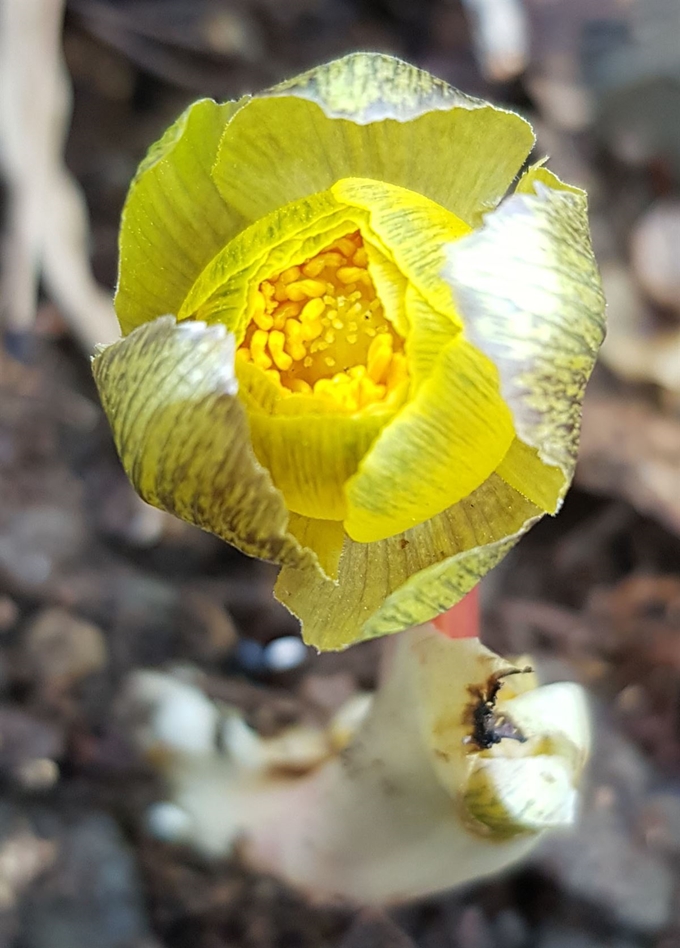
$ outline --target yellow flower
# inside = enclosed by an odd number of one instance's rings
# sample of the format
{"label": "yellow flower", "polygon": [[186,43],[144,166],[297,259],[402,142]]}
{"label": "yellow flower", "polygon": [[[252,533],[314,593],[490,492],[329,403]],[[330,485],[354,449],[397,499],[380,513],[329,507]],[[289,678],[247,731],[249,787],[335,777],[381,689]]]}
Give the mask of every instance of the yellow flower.
{"label": "yellow flower", "polygon": [[148,153],[131,187],[123,215],[116,306],[124,338],[96,355],[93,370],[124,466],[144,499],[221,536],[245,552],[282,565],[275,594],[302,620],[305,639],[323,649],[417,625],[450,607],[493,566],[540,515],[557,511],[574,471],[582,395],[603,335],[603,299],[588,236],[585,195],[534,164],[503,201],[535,141],[530,127],[521,117],[463,94],[401,61],[379,54],[355,54],[252,97],[220,105],[205,99],[191,106]]}

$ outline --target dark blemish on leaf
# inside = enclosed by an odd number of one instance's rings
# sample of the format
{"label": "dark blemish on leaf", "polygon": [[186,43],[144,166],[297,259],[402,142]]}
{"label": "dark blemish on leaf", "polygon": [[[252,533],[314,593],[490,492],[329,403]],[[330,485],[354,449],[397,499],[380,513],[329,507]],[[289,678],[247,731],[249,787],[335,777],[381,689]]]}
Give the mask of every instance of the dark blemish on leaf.
{"label": "dark blemish on leaf", "polygon": [[533,670],[528,666],[521,669],[514,669],[490,675],[484,687],[472,686],[468,689],[473,699],[466,709],[465,721],[471,725],[472,731],[466,741],[473,743],[481,750],[487,749],[505,739],[515,740],[524,743],[527,739],[508,717],[496,711],[497,696],[503,684],[503,679],[515,674],[529,673]]}
{"label": "dark blemish on leaf", "polygon": [[401,791],[397,782],[387,777],[382,777],[380,780],[381,787],[386,797],[396,797],[400,795],[402,791]]}

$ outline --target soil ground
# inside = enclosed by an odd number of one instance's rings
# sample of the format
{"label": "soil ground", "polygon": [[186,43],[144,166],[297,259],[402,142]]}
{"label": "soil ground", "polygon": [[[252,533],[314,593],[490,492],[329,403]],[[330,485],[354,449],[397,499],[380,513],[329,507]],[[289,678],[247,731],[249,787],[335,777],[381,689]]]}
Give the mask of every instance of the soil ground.
{"label": "soil ground", "polygon": [[[601,367],[588,394],[582,467],[561,514],[539,525],[483,585],[485,641],[504,654],[533,653],[546,680],[565,678],[585,683],[592,697],[596,742],[580,824],[573,833],[546,841],[529,862],[503,877],[388,912],[313,904],[273,878],[253,875],[234,858],[213,863],[152,833],[149,819],[165,791],[157,774],[136,752],[116,710],[122,686],[132,668],[189,664],[204,671],[208,691],[241,706],[263,734],[306,716],[326,693],[346,694],[374,683],[378,646],[361,646],[341,655],[307,655],[297,668],[280,673],[253,659],[261,645],[296,632],[296,623],[272,598],[273,571],[192,528],[143,511],[121,471],[84,357],[53,304],[43,301],[34,339],[7,337],[0,360],[0,948],[465,948],[673,948],[680,945],[680,587],[680,423],[674,398],[652,383],[623,383]],[[628,165],[594,123],[568,130],[534,81],[557,60],[581,63],[584,47],[555,42],[545,10],[535,21],[533,64],[526,78],[492,86],[478,71],[464,14],[456,2],[401,3],[396,0],[256,0],[239,3],[79,0],[68,6],[64,47],[74,83],[74,113],[66,160],[85,190],[91,215],[93,270],[105,286],[115,283],[117,225],[127,185],[143,152],[187,102],[201,94],[232,98],[353,48],[383,48],[416,61],[466,90],[517,106],[535,119],[558,164],[592,183],[595,244],[628,273],[627,243],[633,220],[656,198],[677,194],[673,156],[663,152]]]}

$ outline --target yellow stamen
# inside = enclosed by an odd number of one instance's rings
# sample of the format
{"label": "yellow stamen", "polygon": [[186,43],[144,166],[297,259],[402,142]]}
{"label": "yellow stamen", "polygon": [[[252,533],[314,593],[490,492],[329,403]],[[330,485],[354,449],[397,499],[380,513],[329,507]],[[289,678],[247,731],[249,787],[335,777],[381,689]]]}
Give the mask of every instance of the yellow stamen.
{"label": "yellow stamen", "polygon": [[314,322],[324,313],[325,307],[323,300],[318,298],[310,300],[303,307],[300,316],[301,321],[306,322]]}
{"label": "yellow stamen", "polygon": [[251,292],[248,309],[249,321],[238,354],[242,361],[251,362],[275,382],[282,397],[298,394],[323,398],[329,407],[342,412],[355,412],[386,398],[409,377],[403,340],[386,317],[375,291],[368,268],[368,257],[360,233],[343,236],[311,258],[269,277]]}
{"label": "yellow stamen", "polygon": [[267,378],[274,383],[279,387],[281,387],[281,380],[280,375],[278,371],[274,369],[267,369],[264,373]]}
{"label": "yellow stamen", "polygon": [[332,251],[326,251],[328,252],[323,252],[317,255],[316,260],[323,261],[324,265],[330,268],[335,269],[345,264],[346,262],[345,258],[339,253]]}
{"label": "yellow stamen", "polygon": [[270,330],[274,325],[274,320],[271,315],[264,312],[258,312],[253,317],[253,321],[257,327],[265,331]]}
{"label": "yellow stamen", "polygon": [[311,394],[313,390],[312,389],[311,385],[302,379],[293,379],[290,386],[293,392],[304,394]]}
{"label": "yellow stamen", "polygon": [[276,311],[276,315],[285,321],[285,320],[299,316],[302,308],[301,303],[289,301],[278,307]]}
{"label": "yellow stamen", "polygon": [[274,299],[278,302],[283,302],[288,299],[288,295],[287,288],[279,277],[275,285]]}
{"label": "yellow stamen", "polygon": [[321,281],[312,279],[305,279],[289,284],[287,288],[287,298],[294,301],[300,301],[304,299],[320,297],[324,295],[326,291],[326,284]]}
{"label": "yellow stamen", "polygon": [[349,236],[337,240],[333,246],[339,250],[344,256],[351,259],[358,248],[358,244],[355,244]]}
{"label": "yellow stamen", "polygon": [[301,270],[299,266],[294,266],[287,269],[281,273],[280,278],[281,282],[286,285],[291,283],[299,279],[301,274]]}
{"label": "yellow stamen", "polygon": [[369,347],[367,361],[367,369],[368,375],[373,382],[377,383],[381,382],[391,363],[393,356],[393,343],[391,335],[387,333],[381,333],[374,338]]}
{"label": "yellow stamen", "polygon": [[309,341],[317,339],[323,333],[323,325],[321,321],[317,320],[312,322],[305,322],[302,327],[302,339],[305,341]]}
{"label": "yellow stamen", "polygon": [[302,267],[302,273],[309,278],[315,278],[319,276],[325,268],[326,264],[324,260],[318,257],[313,259]]}
{"label": "yellow stamen", "polygon": [[268,340],[268,333],[258,328],[253,334],[250,343],[250,348],[252,361],[261,368],[265,370],[270,368],[273,363],[265,351]]}
{"label": "yellow stamen", "polygon": [[361,280],[364,274],[368,275],[365,269],[358,267],[342,267],[337,270],[337,278],[344,284],[349,284],[356,283]]}
{"label": "yellow stamen", "polygon": [[285,340],[285,336],[283,332],[277,330],[273,330],[269,333],[268,342],[268,347],[274,362],[278,369],[285,372],[291,368],[293,361],[292,357],[284,351]]}
{"label": "yellow stamen", "polygon": [[307,354],[307,351],[303,341],[303,327],[300,322],[294,319],[288,319],[285,324],[284,329],[286,340],[286,349],[295,363],[303,360]]}
{"label": "yellow stamen", "polygon": [[408,378],[408,370],[406,358],[402,353],[394,353],[387,373],[387,386],[391,389],[395,387]]}
{"label": "yellow stamen", "polygon": [[384,385],[375,385],[370,378],[364,377],[359,380],[360,403],[361,407],[379,400],[384,397],[386,389]]}

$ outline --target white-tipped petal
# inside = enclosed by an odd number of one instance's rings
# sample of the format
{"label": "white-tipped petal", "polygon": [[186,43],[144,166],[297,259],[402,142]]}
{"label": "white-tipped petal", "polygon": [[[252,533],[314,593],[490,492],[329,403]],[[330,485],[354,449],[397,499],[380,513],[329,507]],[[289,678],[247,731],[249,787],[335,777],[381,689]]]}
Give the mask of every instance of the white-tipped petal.
{"label": "white-tipped petal", "polygon": [[478,831],[485,832],[497,839],[509,838],[522,833],[533,833],[572,825],[576,814],[577,796],[573,771],[570,765],[559,757],[540,755],[531,757],[511,758],[503,757],[477,758],[463,795],[466,812],[482,827],[473,827]]}
{"label": "white-tipped petal", "polygon": [[543,686],[501,703],[502,709],[512,720],[514,724],[527,738],[536,737],[550,738],[556,745],[558,741],[568,742],[573,749],[575,756],[575,767],[582,767],[590,751],[590,736],[589,715],[584,691],[579,685],[569,682],[560,682]]}

